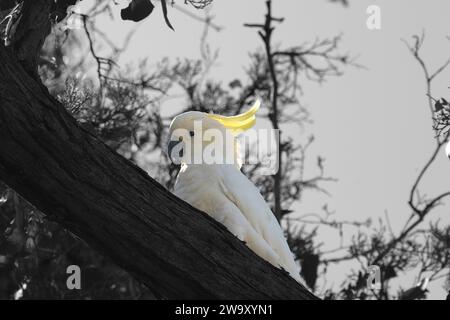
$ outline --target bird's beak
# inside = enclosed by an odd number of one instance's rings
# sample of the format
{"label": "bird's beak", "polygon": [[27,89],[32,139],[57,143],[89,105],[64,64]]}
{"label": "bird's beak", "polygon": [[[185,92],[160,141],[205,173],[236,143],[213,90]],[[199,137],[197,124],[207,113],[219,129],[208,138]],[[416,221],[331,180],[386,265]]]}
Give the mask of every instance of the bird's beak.
{"label": "bird's beak", "polygon": [[173,163],[179,163],[179,161],[183,156],[183,149],[182,145],[178,146],[182,141],[176,140],[170,140],[168,146],[168,155],[170,159]]}

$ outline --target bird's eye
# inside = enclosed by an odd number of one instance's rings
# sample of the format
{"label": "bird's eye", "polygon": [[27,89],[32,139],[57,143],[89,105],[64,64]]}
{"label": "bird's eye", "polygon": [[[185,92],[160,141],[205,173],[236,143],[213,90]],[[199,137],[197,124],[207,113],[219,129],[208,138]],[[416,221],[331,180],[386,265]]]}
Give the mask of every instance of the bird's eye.
{"label": "bird's eye", "polygon": [[195,133],[193,132],[195,131],[190,131],[190,136],[193,137]]}
{"label": "bird's eye", "polygon": [[179,138],[180,143],[182,140],[183,142],[183,137],[181,135]]}

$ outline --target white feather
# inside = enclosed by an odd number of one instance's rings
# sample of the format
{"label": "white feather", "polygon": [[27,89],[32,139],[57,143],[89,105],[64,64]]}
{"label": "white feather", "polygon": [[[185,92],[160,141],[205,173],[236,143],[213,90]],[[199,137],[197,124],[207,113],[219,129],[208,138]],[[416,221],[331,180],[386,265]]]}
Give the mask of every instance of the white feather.
{"label": "white feather", "polygon": [[450,142],[448,142],[446,146],[445,151],[446,156],[450,159]]}
{"label": "white feather", "polygon": [[234,165],[188,165],[184,164],[181,169],[176,182],[174,192],[177,196],[199,209],[207,213],[216,220],[226,226],[228,230],[245,243],[257,254],[275,266],[283,268],[296,280],[300,281],[299,271],[279,224],[257,188]]}

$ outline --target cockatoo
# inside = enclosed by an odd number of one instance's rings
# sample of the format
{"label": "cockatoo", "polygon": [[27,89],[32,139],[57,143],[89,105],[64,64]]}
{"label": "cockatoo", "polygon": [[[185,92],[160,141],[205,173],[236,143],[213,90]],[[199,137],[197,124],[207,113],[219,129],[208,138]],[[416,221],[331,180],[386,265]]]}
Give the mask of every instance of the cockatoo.
{"label": "cockatoo", "polygon": [[449,158],[450,160],[450,142],[448,142],[445,149],[445,153],[448,159]]}
{"label": "cockatoo", "polygon": [[[252,127],[255,123],[256,119],[255,115],[261,105],[258,100],[251,109],[242,114],[229,117],[194,111],[184,113],[175,117],[171,123],[169,132],[170,140],[168,149],[169,155],[173,162],[174,154],[180,157],[181,168],[174,187],[174,194],[198,209],[208,214],[224,226],[258,255],[277,267],[281,267],[291,275],[295,280],[300,281],[299,271],[281,228],[274,215],[257,188],[252,183],[240,170],[241,165],[238,155],[238,142],[236,138],[238,134]],[[206,149],[211,148],[215,143],[214,157],[215,163],[204,163],[207,161],[192,161],[196,157],[204,155]],[[216,141],[221,139],[232,142],[221,144]],[[212,130],[214,135],[207,133]]]}

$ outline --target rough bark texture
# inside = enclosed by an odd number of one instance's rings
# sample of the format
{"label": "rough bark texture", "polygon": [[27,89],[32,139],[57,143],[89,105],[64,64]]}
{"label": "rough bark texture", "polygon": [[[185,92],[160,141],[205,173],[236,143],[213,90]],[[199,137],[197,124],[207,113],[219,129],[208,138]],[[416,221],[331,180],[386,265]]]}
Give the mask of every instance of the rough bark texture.
{"label": "rough bark texture", "polygon": [[[36,77],[34,60],[38,49],[49,29],[49,22],[42,18],[49,16],[52,0],[26,1],[28,12],[24,13],[22,28],[32,26],[33,35],[27,30],[22,30],[14,45],[6,48],[0,43],[0,178],[53,220],[58,222],[117,263],[164,298],[273,299],[315,299],[311,293],[292,279],[283,271],[277,269],[258,257],[222,226],[203,213],[193,208],[167,191],[143,171],[110,149],[97,138],[81,127],[59,102],[54,99]],[[35,29],[30,19],[40,22]]]}

